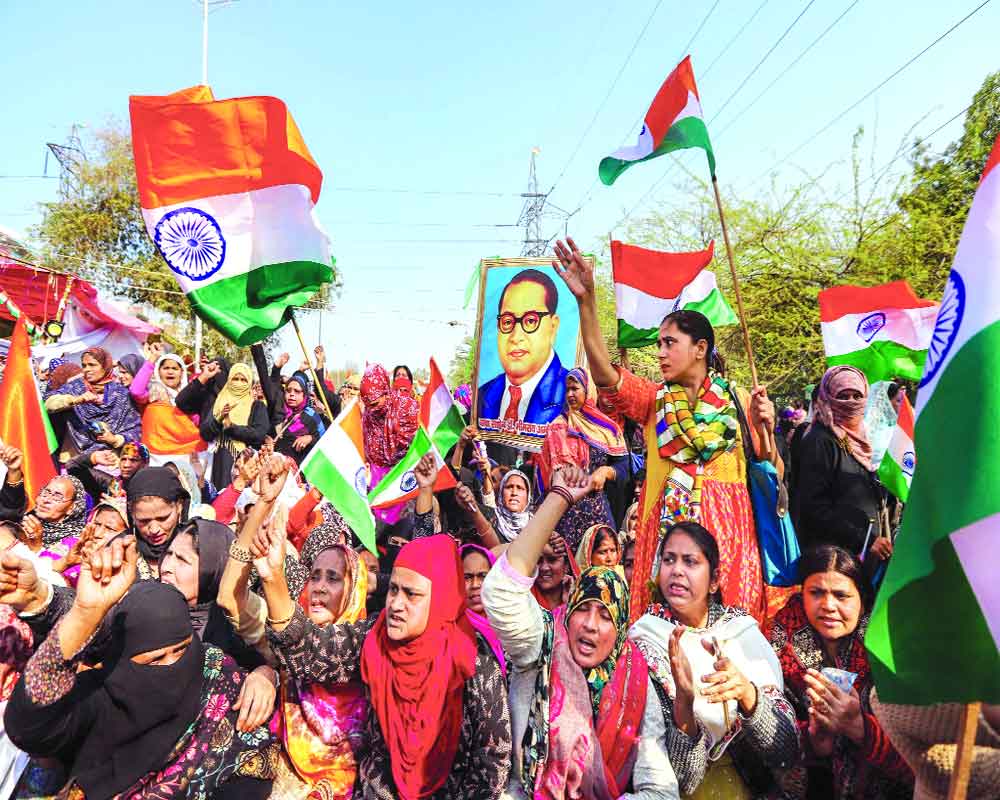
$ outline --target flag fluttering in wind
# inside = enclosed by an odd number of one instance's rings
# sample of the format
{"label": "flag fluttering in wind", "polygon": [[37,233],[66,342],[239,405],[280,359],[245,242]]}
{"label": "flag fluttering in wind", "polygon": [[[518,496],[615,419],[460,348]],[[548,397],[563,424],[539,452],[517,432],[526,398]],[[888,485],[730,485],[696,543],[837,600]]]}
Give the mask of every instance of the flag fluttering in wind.
{"label": "flag fluttering in wind", "polygon": [[690,58],[688,55],[664,81],[647,112],[636,144],[621,148],[602,160],[599,166],[599,178],[606,185],[611,185],[629,167],[641,161],[647,161],[675,150],[696,147],[705,149],[711,174],[715,177],[715,159],[704,120]]}
{"label": "flag fluttering in wind", "polygon": [[934,329],[938,306],[935,302],[917,298],[905,280],[872,287],[863,287],[848,285],[834,287],[821,291],[818,296],[823,340],[828,366],[851,365],[864,372],[870,383],[897,378],[919,380],[923,372],[924,362]]}
{"label": "flag fluttering in wind", "polygon": [[56,474],[50,453],[57,447],[32,369],[30,344],[27,329],[27,318],[22,314],[17,320],[10,341],[6,364],[0,389],[0,442],[21,450],[25,493],[32,504],[38,493]]}
{"label": "flag fluttering in wind", "polygon": [[878,473],[880,479],[887,489],[903,503],[907,502],[912,478],[916,464],[914,441],[914,416],[913,409],[904,391],[900,389],[903,394],[896,425],[886,451],[879,466]]}
{"label": "flag fluttering in wind", "polygon": [[375,539],[375,522],[367,501],[368,474],[364,458],[361,406],[355,399],[334,421],[302,462],[301,471],[306,478],[336,509],[365,546],[372,552],[377,554]]}
{"label": "flag fluttering in wind", "polygon": [[714,241],[704,251],[681,253],[659,252],[612,240],[611,245],[613,278],[615,285],[619,347],[632,348],[656,344],[660,322],[671,312],[682,309],[702,312],[715,327],[736,324],[738,319],[718,288],[715,273],[704,268],[713,260]]}
{"label": "flag fluttering in wind", "polygon": [[961,237],[939,309],[918,393],[914,432],[919,469],[915,472],[902,526],[865,636],[879,698],[887,702],[923,705],[944,702],[1000,703],[1000,581],[997,576],[997,553],[1000,548],[1000,469],[996,455],[1000,450],[1000,392],[996,383],[1000,370],[1000,138],[987,163]]}
{"label": "flag fluttering in wind", "polygon": [[208,86],[198,86],[165,96],[132,96],[130,102],[133,147],[140,202],[147,231],[198,315],[240,346],[256,343],[288,321],[289,307],[305,304],[333,274],[328,240],[314,216],[323,178],[284,102],[274,97],[249,97],[215,101]]}
{"label": "flag fluttering in wind", "polygon": [[444,457],[457,442],[464,427],[464,421],[433,357],[430,362],[430,379],[420,405],[420,425],[404,457],[383,478],[369,494],[369,501],[372,508],[387,508],[409,500],[419,492],[414,470],[421,459],[429,452],[434,454],[438,472],[434,488],[435,493],[457,487],[456,480],[444,461]]}

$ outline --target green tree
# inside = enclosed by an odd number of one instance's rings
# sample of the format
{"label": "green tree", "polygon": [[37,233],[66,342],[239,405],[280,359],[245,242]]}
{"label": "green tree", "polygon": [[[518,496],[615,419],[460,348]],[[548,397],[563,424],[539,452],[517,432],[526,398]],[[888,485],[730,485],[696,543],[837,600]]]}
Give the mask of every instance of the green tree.
{"label": "green tree", "polygon": [[[42,204],[43,220],[33,232],[42,243],[41,256],[44,264],[57,271],[79,276],[91,282],[101,290],[114,293],[167,314],[172,321],[166,325],[167,332],[177,342],[194,342],[194,316],[169,269],[148,237],[140,209],[129,131],[123,124],[113,122],[92,134],[87,144],[87,158],[80,166],[73,188],[55,202]],[[240,350],[215,330],[205,325],[204,352],[236,356]],[[309,307],[327,307],[331,296],[340,286],[335,272],[335,282],[312,301]]]}

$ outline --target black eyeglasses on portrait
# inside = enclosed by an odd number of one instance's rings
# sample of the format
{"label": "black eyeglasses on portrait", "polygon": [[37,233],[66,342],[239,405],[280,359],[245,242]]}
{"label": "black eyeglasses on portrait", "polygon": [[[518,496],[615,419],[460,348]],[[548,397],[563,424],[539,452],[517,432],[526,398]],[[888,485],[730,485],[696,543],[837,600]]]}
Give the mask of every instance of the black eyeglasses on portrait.
{"label": "black eyeglasses on portrait", "polygon": [[498,329],[501,333],[508,334],[513,332],[515,325],[520,324],[523,331],[527,334],[531,334],[538,330],[543,318],[547,316],[551,316],[553,312],[543,311],[529,311],[518,317],[508,311],[497,316],[497,323]]}

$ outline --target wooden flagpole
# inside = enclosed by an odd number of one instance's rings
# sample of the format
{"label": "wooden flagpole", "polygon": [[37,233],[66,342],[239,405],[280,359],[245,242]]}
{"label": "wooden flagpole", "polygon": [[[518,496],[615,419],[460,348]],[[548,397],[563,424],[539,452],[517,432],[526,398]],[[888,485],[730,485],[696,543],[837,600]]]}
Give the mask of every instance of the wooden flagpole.
{"label": "wooden flagpole", "polygon": [[742,301],[739,279],[737,274],[734,256],[725,219],[723,207],[716,177],[712,176],[712,182],[715,200],[720,218],[721,226],[732,278],[737,305],[737,310],[745,348],[748,359],[753,387],[757,388],[759,384],[750,338],[746,315]]}
{"label": "wooden flagpole", "polygon": [[325,388],[320,382],[304,342],[294,313],[294,309],[289,309],[289,315],[305,359],[313,378],[317,394],[323,404],[332,423],[335,418],[326,396]]}
{"label": "wooden flagpole", "polygon": [[950,782],[948,794],[948,800],[965,800],[970,782],[973,751],[981,706],[980,702],[967,703],[963,708],[957,745],[955,763]]}

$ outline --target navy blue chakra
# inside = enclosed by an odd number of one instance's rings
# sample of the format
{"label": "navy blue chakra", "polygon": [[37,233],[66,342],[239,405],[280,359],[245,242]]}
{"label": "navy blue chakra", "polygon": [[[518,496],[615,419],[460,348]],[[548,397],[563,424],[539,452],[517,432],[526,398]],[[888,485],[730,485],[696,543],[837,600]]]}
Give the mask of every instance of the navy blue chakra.
{"label": "navy blue chakra", "polygon": [[886,315],[882,312],[876,312],[867,316],[860,321],[856,330],[857,334],[866,342],[870,342],[886,324]]}
{"label": "navy blue chakra", "polygon": [[902,457],[902,469],[905,474],[912,477],[916,462],[915,453],[912,451],[906,451]]}
{"label": "navy blue chakra", "polygon": [[201,210],[193,207],[182,207],[169,212],[160,219],[154,230],[154,243],[172,271],[194,281],[205,280],[220,269],[226,257],[226,243],[219,225],[213,217]]}
{"label": "navy blue chakra", "polygon": [[417,481],[413,471],[406,471],[402,477],[400,483],[400,488],[405,494],[417,488]]}
{"label": "navy blue chakra", "polygon": [[368,491],[368,480],[366,468],[363,466],[357,470],[354,480],[354,488],[359,495],[363,497],[367,497]]}
{"label": "navy blue chakra", "polygon": [[948,356],[960,329],[965,310],[966,300],[966,289],[961,275],[954,268],[950,274],[944,291],[935,326],[928,349],[923,376],[918,388],[922,388],[935,377]]}

